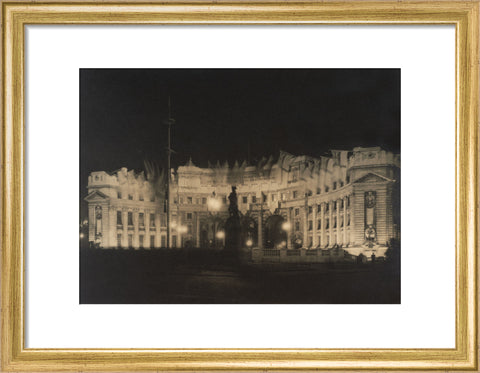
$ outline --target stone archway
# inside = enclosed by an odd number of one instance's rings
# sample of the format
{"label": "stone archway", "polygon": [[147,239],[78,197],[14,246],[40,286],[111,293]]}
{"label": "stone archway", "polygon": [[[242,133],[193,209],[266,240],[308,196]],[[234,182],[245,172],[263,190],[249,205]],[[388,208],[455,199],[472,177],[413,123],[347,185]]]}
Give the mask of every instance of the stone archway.
{"label": "stone archway", "polygon": [[266,219],[265,224],[265,232],[264,247],[268,249],[278,248],[282,247],[286,247],[287,239],[287,232],[283,229],[283,224],[286,220],[280,215],[272,215]]}

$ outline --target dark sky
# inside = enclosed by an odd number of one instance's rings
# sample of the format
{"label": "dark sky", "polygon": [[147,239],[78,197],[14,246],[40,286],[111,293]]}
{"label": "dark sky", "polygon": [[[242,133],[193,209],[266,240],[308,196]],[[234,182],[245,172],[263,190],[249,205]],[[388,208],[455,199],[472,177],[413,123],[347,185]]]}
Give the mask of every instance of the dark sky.
{"label": "dark sky", "polygon": [[176,121],[172,133],[172,147],[177,152],[172,159],[172,167],[186,163],[190,155],[196,165],[206,166],[207,162],[228,161],[232,167],[235,158],[241,161],[249,156],[252,162],[264,156],[277,155],[280,149],[296,154],[321,155],[332,149],[350,149],[356,146],[379,146],[400,153],[400,69],[80,69],[80,197],[85,197],[87,176],[91,171],[100,170],[112,171],[122,167],[143,170],[143,159],[150,159],[165,164],[166,126],[162,123],[168,116],[168,95],[171,97],[172,115]]}

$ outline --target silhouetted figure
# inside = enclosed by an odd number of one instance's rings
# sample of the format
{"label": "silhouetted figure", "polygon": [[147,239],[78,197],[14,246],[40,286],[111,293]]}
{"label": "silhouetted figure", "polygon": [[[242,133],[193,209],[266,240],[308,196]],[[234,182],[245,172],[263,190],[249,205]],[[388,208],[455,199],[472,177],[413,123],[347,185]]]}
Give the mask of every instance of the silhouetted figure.
{"label": "silhouetted figure", "polygon": [[376,258],[375,254],[373,253],[372,252],[371,259],[372,263],[374,263]]}
{"label": "silhouetted figure", "polygon": [[229,201],[229,206],[228,210],[230,215],[225,224],[225,249],[229,251],[236,257],[237,257],[241,247],[243,243],[241,237],[242,236],[240,218],[237,199],[236,188],[235,186],[232,186],[232,191],[228,197]]}
{"label": "silhouetted figure", "polygon": [[229,208],[228,210],[231,218],[233,216],[238,217],[239,217],[238,202],[236,191],[236,186],[232,186],[232,191],[228,197],[229,201]]}

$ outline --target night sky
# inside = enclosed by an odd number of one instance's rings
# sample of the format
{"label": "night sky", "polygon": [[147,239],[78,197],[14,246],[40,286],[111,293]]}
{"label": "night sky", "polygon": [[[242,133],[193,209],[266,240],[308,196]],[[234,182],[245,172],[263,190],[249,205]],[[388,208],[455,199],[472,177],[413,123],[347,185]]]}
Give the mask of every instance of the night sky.
{"label": "night sky", "polygon": [[206,166],[208,161],[215,164],[218,159],[222,165],[227,159],[231,167],[237,158],[240,162],[248,158],[252,163],[264,156],[277,155],[280,149],[297,155],[304,154],[315,156],[324,155],[331,149],[349,150],[356,146],[378,146],[400,153],[400,69],[80,69],[80,200],[86,196],[87,177],[90,172],[98,170],[112,171],[124,167],[142,170],[145,158],[166,165],[166,127],[163,123],[168,116],[168,96],[171,96],[171,113],[176,122],[172,132],[172,147],[177,153],[172,156],[172,167],[185,164],[190,156],[197,166]]}

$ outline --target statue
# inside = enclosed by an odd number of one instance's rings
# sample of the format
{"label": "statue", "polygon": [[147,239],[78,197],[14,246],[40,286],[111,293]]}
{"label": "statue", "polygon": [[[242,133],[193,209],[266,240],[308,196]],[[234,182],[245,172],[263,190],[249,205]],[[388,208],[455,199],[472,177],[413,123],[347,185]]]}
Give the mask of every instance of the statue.
{"label": "statue", "polygon": [[228,197],[229,201],[229,207],[228,212],[229,210],[230,217],[239,217],[238,202],[236,191],[236,186],[232,186],[232,191]]}
{"label": "statue", "polygon": [[228,197],[229,201],[229,217],[226,222],[225,227],[225,247],[227,251],[231,252],[234,256],[238,256],[239,251],[242,245],[241,234],[240,213],[239,215],[237,196],[236,191],[236,187],[232,185],[232,191]]}

